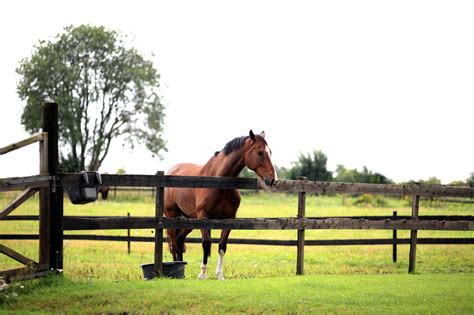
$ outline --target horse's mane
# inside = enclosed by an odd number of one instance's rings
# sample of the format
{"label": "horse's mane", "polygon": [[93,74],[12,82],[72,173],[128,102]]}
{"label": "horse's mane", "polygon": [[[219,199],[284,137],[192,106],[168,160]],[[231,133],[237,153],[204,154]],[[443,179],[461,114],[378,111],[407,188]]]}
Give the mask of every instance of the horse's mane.
{"label": "horse's mane", "polygon": [[[241,148],[249,137],[250,136],[240,136],[242,137],[237,137],[228,142],[224,147],[222,151],[223,151],[224,155],[226,156],[235,151]],[[261,136],[259,135],[255,135],[256,139],[259,141],[261,141],[265,144],[267,144],[266,140]],[[220,152],[221,151],[218,151],[214,153],[216,157]]]}

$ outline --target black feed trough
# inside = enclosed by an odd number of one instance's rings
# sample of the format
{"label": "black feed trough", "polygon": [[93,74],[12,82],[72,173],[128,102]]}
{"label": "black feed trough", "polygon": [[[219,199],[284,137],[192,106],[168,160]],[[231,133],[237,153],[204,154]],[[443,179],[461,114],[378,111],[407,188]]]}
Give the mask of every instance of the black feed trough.
{"label": "black feed trough", "polygon": [[70,199],[72,204],[84,204],[96,201],[97,197],[97,186],[102,184],[102,180],[100,174],[97,172],[92,172],[95,176],[95,181],[91,182],[89,180],[88,173],[82,170],[81,175],[82,175],[80,185],[66,185],[65,189]]}
{"label": "black feed trough", "polygon": [[[163,262],[163,276],[165,277],[172,278],[181,279],[185,277],[185,266],[188,262],[180,261],[173,262]],[[142,268],[144,277],[146,280],[150,280],[156,277],[154,269],[154,263],[149,263],[140,265]]]}

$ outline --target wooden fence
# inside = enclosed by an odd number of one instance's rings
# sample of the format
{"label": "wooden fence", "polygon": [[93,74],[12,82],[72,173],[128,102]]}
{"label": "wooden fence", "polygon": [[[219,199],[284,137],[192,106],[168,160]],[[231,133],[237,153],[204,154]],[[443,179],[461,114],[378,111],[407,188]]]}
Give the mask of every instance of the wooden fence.
{"label": "wooden fence", "polygon": [[[136,229],[155,228],[155,260],[157,273],[160,274],[162,259],[163,228],[245,229],[278,230],[288,229],[297,230],[297,274],[304,274],[304,247],[306,243],[304,238],[306,229],[371,229],[394,230],[411,230],[410,243],[409,272],[414,272],[416,258],[417,230],[474,230],[473,216],[419,216],[419,204],[420,196],[431,198],[444,196],[449,197],[474,198],[474,189],[468,188],[455,188],[444,186],[427,186],[414,184],[404,185],[389,185],[348,183],[314,182],[303,180],[295,181],[289,180],[279,181],[272,191],[298,193],[298,216],[294,218],[258,218],[217,220],[181,218],[171,219],[162,217],[163,198],[163,187],[184,187],[230,189],[234,188],[247,189],[256,189],[257,181],[253,179],[237,178],[192,177],[132,175],[103,175],[104,185],[116,186],[151,187],[157,187],[156,203],[157,215],[153,217],[64,217],[63,222],[63,230],[94,230],[135,228]],[[325,194],[330,193],[345,193],[358,194],[367,193],[389,195],[413,195],[412,215],[408,217],[402,216],[394,217],[337,217],[311,218],[305,217],[305,197],[307,193]],[[76,174],[61,174],[62,184],[78,182],[80,176]]]}
{"label": "wooden fence", "polygon": [[[441,186],[428,186],[415,184],[399,185],[324,182],[300,180],[281,180],[270,190],[277,192],[298,193],[297,216],[292,218],[254,218],[223,220],[194,219],[184,218],[169,219],[163,217],[164,187],[212,188],[217,189],[259,189],[256,179],[241,178],[166,176],[161,173],[154,175],[102,175],[102,181],[104,186],[131,187],[150,187],[156,189],[155,202],[155,217],[107,217],[63,216],[63,187],[77,187],[81,185],[81,174],[62,174],[58,173],[57,104],[49,103],[44,105],[44,132],[48,132],[47,154],[43,153],[44,159],[40,175],[23,177],[0,179],[0,191],[26,189],[19,201],[15,201],[4,210],[3,218],[29,196],[31,189],[40,189],[40,227],[39,231],[40,253],[39,265],[44,264],[42,271],[49,269],[59,270],[63,268],[63,231],[74,230],[143,229],[155,228],[155,270],[158,275],[162,275],[163,243],[163,228],[243,229],[280,230],[290,229],[297,231],[297,274],[304,274],[304,247],[312,242],[305,240],[305,229],[358,229],[411,230],[410,240],[409,272],[414,272],[416,259],[417,231],[422,230],[448,230],[469,231],[474,230],[474,221],[472,216],[419,216],[419,207],[420,197],[433,198],[442,197],[465,198],[474,198],[474,188],[468,188]],[[327,217],[321,218],[305,217],[306,193],[327,194],[366,194],[364,193],[403,196],[412,196],[412,214],[408,217]],[[7,278],[19,275],[17,271],[5,271],[0,274]],[[24,263],[31,263],[16,253],[14,258]],[[0,247],[0,251],[10,256],[11,252],[4,247]],[[90,182],[95,180],[91,173]]]}
{"label": "wooden fence", "polygon": [[[403,245],[410,244],[410,238],[397,238],[397,230],[393,230],[392,238],[366,239],[350,239],[304,240],[304,246],[332,246],[377,245],[388,245],[392,246],[392,258],[393,262],[397,262],[398,245]],[[131,254],[131,242],[155,242],[155,238],[147,236],[131,236],[131,230],[129,226],[126,236],[87,234],[66,234],[63,236],[64,240],[110,241],[126,242],[128,254]],[[253,239],[243,238],[229,238],[228,244],[283,246],[293,247],[298,245],[298,240]],[[474,238],[417,238],[417,244],[424,245],[463,245],[474,244]],[[0,240],[39,240],[39,234],[0,234]],[[22,215],[20,216],[9,216],[4,220],[15,221],[37,221],[40,217],[31,215]],[[439,220],[468,220],[470,217],[460,216],[431,216],[428,218]],[[186,243],[202,243],[202,238],[187,238]],[[393,211],[393,216],[379,217],[377,218],[398,219],[397,211]],[[211,238],[212,243],[219,243],[219,238]],[[166,237],[162,240],[167,244],[168,240]],[[129,212],[127,217],[131,217]],[[410,218],[408,217],[399,217],[402,218]],[[364,217],[369,219],[372,217]]]}
{"label": "wooden fence", "polygon": [[43,132],[22,141],[0,148],[0,155],[8,153],[39,141],[39,154],[40,160],[39,175],[26,177],[0,179],[0,191],[17,190],[23,189],[23,192],[0,212],[0,220],[10,219],[8,215],[36,193],[39,192],[39,257],[38,262],[33,259],[24,256],[13,249],[0,244],[0,252],[25,265],[25,267],[1,271],[0,276],[8,280],[39,276],[47,273],[52,269],[58,270],[62,268],[62,239],[60,233],[60,219],[62,215],[62,187],[57,185],[58,165],[58,112],[56,103],[44,103],[43,108]]}

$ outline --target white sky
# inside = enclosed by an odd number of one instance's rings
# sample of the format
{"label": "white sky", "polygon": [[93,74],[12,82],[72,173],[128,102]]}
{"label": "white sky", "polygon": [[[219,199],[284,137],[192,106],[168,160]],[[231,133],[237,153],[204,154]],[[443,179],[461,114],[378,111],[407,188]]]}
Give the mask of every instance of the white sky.
{"label": "white sky", "polygon": [[[474,1],[177,1],[16,1],[0,1],[0,31],[2,42],[0,53],[0,147],[27,137],[20,123],[22,104],[16,93],[16,68],[20,59],[31,56],[33,45],[41,39],[51,39],[67,25],[94,24],[121,31],[134,36],[133,46],[152,58],[162,77],[162,94],[167,105],[165,134],[169,151],[162,162],[154,158],[143,148],[125,150],[116,142],[101,171],[112,173],[122,166],[129,173],[153,174],[181,161],[203,163],[233,137],[245,135],[252,128],[256,133],[265,130],[275,165],[288,166],[303,152],[319,149],[328,155],[329,169],[334,170],[337,164],[360,169],[365,165],[371,170],[380,172],[396,181],[415,180],[436,176],[446,183],[467,178],[474,169],[473,125],[474,115]],[[0,156],[0,177],[36,174],[38,169],[37,146]]]}

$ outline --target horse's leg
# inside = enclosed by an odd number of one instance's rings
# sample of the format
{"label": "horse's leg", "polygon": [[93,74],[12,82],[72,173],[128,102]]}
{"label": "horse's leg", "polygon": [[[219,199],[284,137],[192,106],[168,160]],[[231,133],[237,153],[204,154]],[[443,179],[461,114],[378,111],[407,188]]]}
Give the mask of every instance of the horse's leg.
{"label": "horse's leg", "polygon": [[[170,218],[176,218],[180,214],[180,210],[178,206],[171,197],[169,188],[165,188],[164,205],[164,209],[163,209],[165,217]],[[167,231],[169,247],[169,250],[173,257],[173,261],[178,261],[177,252],[177,248],[178,248],[177,244],[176,237],[179,233],[179,229],[169,228],[168,227]]]}
{"label": "horse's leg", "polygon": [[186,248],[185,243],[185,239],[188,234],[192,231],[192,229],[188,229],[184,228],[186,229],[181,229],[179,233],[177,233],[176,240],[176,244],[177,260],[179,261],[183,261],[183,252],[184,254]]}
{"label": "horse's leg", "polygon": [[219,253],[218,260],[218,261],[216,269],[216,275],[218,280],[225,280],[223,273],[224,256],[226,251],[228,238],[231,231],[232,230],[222,230],[221,233],[221,237],[219,242],[218,255]]}
{"label": "horse's leg", "polygon": [[202,239],[203,254],[203,258],[201,266],[201,271],[198,277],[198,279],[202,280],[207,278],[208,277],[207,273],[207,269],[208,257],[210,256],[211,250],[211,245],[210,230],[206,229],[201,229]]}
{"label": "horse's leg", "polygon": [[177,229],[169,228],[171,229],[167,229],[168,240],[169,246],[169,250],[173,257],[173,261],[178,261],[177,253],[176,230]]}

